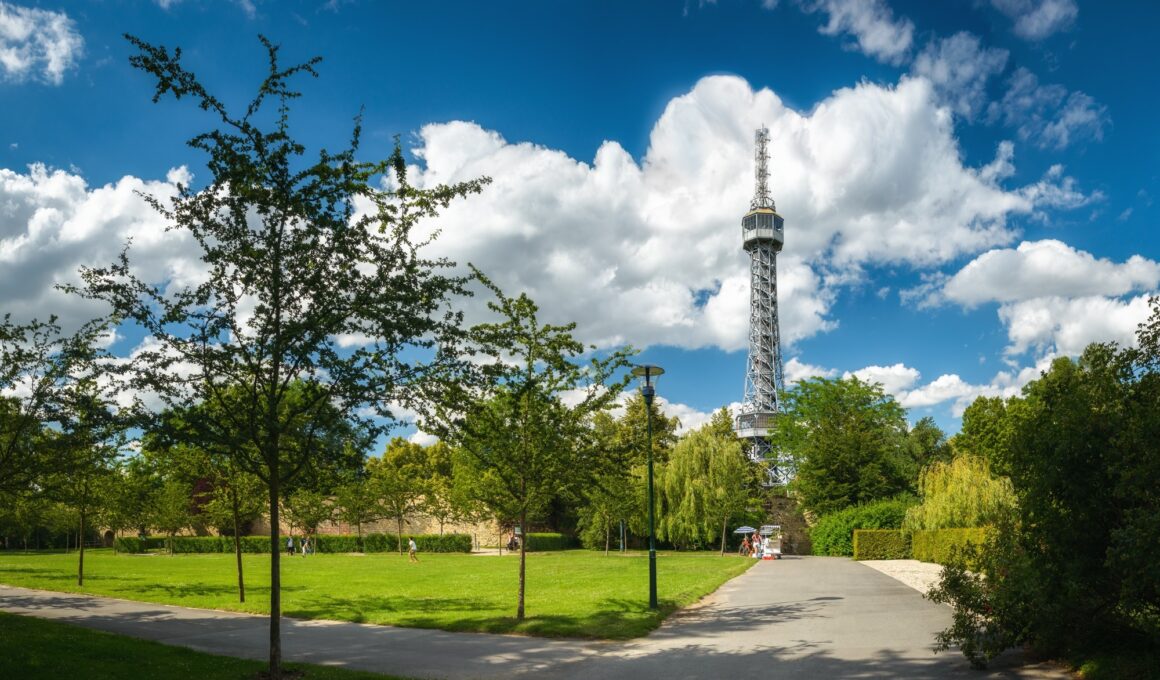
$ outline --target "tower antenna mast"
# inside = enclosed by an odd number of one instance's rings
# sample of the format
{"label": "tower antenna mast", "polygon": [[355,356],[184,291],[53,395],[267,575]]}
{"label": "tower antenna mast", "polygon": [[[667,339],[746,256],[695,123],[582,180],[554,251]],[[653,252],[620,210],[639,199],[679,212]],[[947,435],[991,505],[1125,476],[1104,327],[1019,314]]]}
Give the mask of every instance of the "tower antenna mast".
{"label": "tower antenna mast", "polygon": [[749,456],[769,463],[770,483],[786,483],[793,475],[787,461],[781,461],[771,439],[775,421],[781,410],[781,394],[784,389],[778,314],[776,257],[784,244],[784,220],[777,212],[769,187],[769,130],[763,126],[755,134],[755,190],[749,211],[742,219],[743,248],[750,255],[750,305],[749,348],[743,402],[735,424],[736,434],[749,442]]}

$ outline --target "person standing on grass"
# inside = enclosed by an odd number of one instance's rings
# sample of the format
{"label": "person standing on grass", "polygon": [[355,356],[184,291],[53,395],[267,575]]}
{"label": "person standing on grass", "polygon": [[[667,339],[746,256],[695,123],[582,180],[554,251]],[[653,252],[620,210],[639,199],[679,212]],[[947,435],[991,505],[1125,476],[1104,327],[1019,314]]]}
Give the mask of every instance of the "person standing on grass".
{"label": "person standing on grass", "polygon": [[293,556],[294,552],[294,540],[292,535],[288,535],[286,544],[287,556]]}
{"label": "person standing on grass", "polygon": [[417,546],[412,536],[411,538],[410,536],[408,545],[409,557],[410,562],[418,562],[417,555]]}
{"label": "person standing on grass", "polygon": [[309,536],[304,536],[301,542],[301,553],[304,558],[308,553],[310,545],[310,541]]}

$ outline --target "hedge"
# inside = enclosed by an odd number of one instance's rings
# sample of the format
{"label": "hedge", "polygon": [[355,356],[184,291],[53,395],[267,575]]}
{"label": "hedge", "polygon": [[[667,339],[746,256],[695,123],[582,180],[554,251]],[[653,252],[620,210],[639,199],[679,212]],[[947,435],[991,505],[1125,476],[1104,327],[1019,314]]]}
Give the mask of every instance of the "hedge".
{"label": "hedge", "polygon": [[151,550],[167,550],[166,537],[148,537],[143,539],[138,537],[117,537],[114,541],[114,551],[134,554],[142,554]]}
{"label": "hedge", "polygon": [[902,530],[894,529],[858,529],[853,532],[853,559],[858,560],[875,560],[908,559],[911,555],[910,543],[909,538]]}
{"label": "hedge", "polygon": [[563,550],[578,547],[578,542],[574,537],[569,535],[558,533],[529,533],[527,536],[527,551],[534,552]]}
{"label": "hedge", "polygon": [[[985,544],[989,528],[958,528],[956,529],[922,530],[912,532],[912,554],[914,559],[946,565],[954,553],[960,551],[970,542],[980,547]],[[968,568],[974,568],[978,565],[968,564]]]}
{"label": "hedge", "polygon": [[916,503],[916,499],[908,498],[898,498],[873,502],[848,508],[821,517],[810,530],[810,538],[814,555],[853,556],[853,533],[855,529],[900,529],[907,509]]}
{"label": "hedge", "polygon": [[[134,537],[117,538],[114,545],[118,551],[129,553],[141,553],[150,550],[170,550],[176,554],[232,553],[234,549],[233,536],[177,536],[170,539],[163,537],[152,537],[144,540]],[[396,535],[372,533],[363,536],[361,542],[357,535],[337,535],[323,534],[311,537],[314,550],[321,553],[371,552],[391,552],[399,550]],[[419,551],[447,553],[458,552],[469,553],[472,548],[472,536],[465,534],[446,534],[442,535],[403,535],[404,547],[408,538],[414,538]],[[241,540],[241,548],[243,553],[269,553],[270,536],[243,536]],[[301,536],[295,536],[295,550],[301,551]],[[285,536],[279,540],[280,550],[285,548]]]}

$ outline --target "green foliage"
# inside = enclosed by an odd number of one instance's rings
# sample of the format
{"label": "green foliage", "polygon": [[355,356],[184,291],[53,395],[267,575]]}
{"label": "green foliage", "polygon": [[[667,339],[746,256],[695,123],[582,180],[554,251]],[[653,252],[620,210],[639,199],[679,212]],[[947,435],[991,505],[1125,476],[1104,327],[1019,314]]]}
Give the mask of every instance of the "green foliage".
{"label": "green foliage", "polygon": [[126,537],[115,537],[113,546],[115,551],[131,554],[142,554],[149,551],[168,550],[168,539],[164,537],[149,537],[145,538],[125,536]]}
{"label": "green foliage", "polygon": [[538,533],[534,532],[527,534],[527,550],[530,552],[540,552],[565,550],[577,547],[577,542],[575,538],[566,534],[556,533]]}
{"label": "green foliage", "polygon": [[858,560],[882,560],[907,559],[911,557],[911,547],[909,538],[904,531],[896,529],[856,529],[853,533],[853,559]]}
{"label": "green foliage", "polygon": [[[1029,644],[1045,655],[1075,659],[1132,656],[1154,658],[1160,651],[1160,501],[1160,457],[1155,454],[1160,437],[1160,298],[1152,299],[1152,317],[1140,328],[1138,349],[1119,350],[1113,345],[1090,344],[1078,360],[1057,358],[1041,378],[1024,387],[1022,396],[1000,404],[980,401],[964,441],[971,446],[983,446],[995,469],[1009,475],[1018,501],[1017,518],[1000,522],[983,549],[947,568],[938,596],[956,608],[954,623],[941,637],[943,645],[959,644],[975,663],[985,663],[996,651],[1013,644]],[[982,574],[977,578],[966,572],[969,564]]]}
{"label": "green foliage", "polygon": [[[166,96],[189,100],[214,119],[214,127],[187,142],[208,156],[208,185],[201,187],[179,186],[175,198],[144,197],[174,230],[190,238],[200,251],[205,276],[190,286],[141,279],[132,263],[131,243],[112,266],[82,270],[84,296],[111,305],[117,317],[134,321],[156,344],[133,357],[137,382],[176,409],[190,403],[209,405],[215,417],[198,417],[191,428],[205,444],[219,449],[267,484],[271,542],[277,544],[282,488],[334,453],[342,457],[349,451],[336,425],[351,423],[359,438],[372,437],[392,427],[397,405],[420,407],[420,388],[467,362],[460,349],[462,316],[448,312],[449,299],[467,292],[464,278],[443,273],[454,263],[423,257],[424,239],[412,239],[412,230],[421,220],[427,226],[452,200],[480,191],[486,180],[420,189],[408,184],[405,157],[398,143],[390,159],[373,163],[360,160],[361,121],[356,123],[347,148],[336,153],[322,149],[313,161],[291,133],[290,106],[300,95],[290,84],[297,76],[315,76],[318,59],[287,67],[279,65],[278,48],[262,37],[269,70],[243,113],[235,114],[183,65],[180,52],[125,36],[137,51],[129,62],[155,79],[154,102]],[[271,556],[270,676],[281,677],[279,556]],[[344,347],[344,338],[361,338],[357,349]]]}
{"label": "green foliage", "polygon": [[[115,547],[121,552],[138,553],[165,548],[176,554],[197,554],[230,553],[234,551],[233,537],[225,536],[198,537],[194,536],[178,536],[170,538],[150,538],[143,540],[133,537],[116,538]],[[396,550],[399,539],[395,534],[371,533],[360,538],[356,535],[321,534],[311,537],[312,548],[318,553],[389,552]],[[466,534],[420,535],[402,536],[404,544],[408,538],[414,538],[420,551],[441,553],[458,552],[470,553],[472,548],[472,537]],[[242,536],[241,541],[242,552],[269,554],[270,550],[269,536]],[[295,548],[300,547],[296,539]]]}
{"label": "green foliage", "polygon": [[814,378],[802,381],[786,392],[784,400],[785,412],[777,421],[778,441],[794,462],[797,471],[794,486],[804,509],[823,515],[854,505],[894,496],[899,493],[912,490],[916,467],[907,444],[907,425],[903,408],[877,384],[867,384],[852,376],[847,379]]}
{"label": "green foliage", "polygon": [[[616,381],[612,376],[627,365],[627,349],[582,364],[578,360],[587,349],[571,335],[576,324],[556,326],[539,322],[537,305],[525,294],[511,299],[477,269],[474,276],[497,298],[487,306],[500,320],[475,326],[469,333],[475,351],[488,359],[463,381],[441,383],[435,412],[423,427],[454,444],[454,477],[464,496],[488,509],[495,517],[516,522],[523,527],[543,515],[553,500],[562,497],[579,498],[581,488],[601,469],[590,428],[593,416],[609,408],[627,382],[627,375]],[[522,543],[515,617],[521,619],[525,616],[526,562]],[[567,393],[577,398],[566,404],[561,398]]]}
{"label": "green foliage", "polygon": [[1010,479],[993,475],[989,464],[983,456],[961,453],[948,462],[936,461],[923,470],[919,478],[919,492],[923,503],[908,509],[904,527],[908,530],[929,530],[949,528],[967,528],[991,525],[1015,512],[1016,500]]}
{"label": "green foliage", "polygon": [[723,551],[728,521],[741,515],[751,503],[748,484],[750,476],[749,466],[739,441],[732,432],[725,434],[707,425],[684,436],[673,449],[669,459],[658,471],[659,507],[658,537],[682,548],[695,548],[714,544],[719,539]]}
{"label": "green foliage", "polygon": [[914,498],[900,497],[852,507],[821,517],[810,530],[810,538],[814,555],[853,556],[853,533],[855,529],[900,529],[907,510],[914,502]]}
{"label": "green foliage", "polygon": [[[965,555],[968,543],[980,548],[986,544],[988,535],[991,530],[981,527],[976,528],[957,528],[930,530],[918,530],[911,533],[911,551],[914,558],[921,561],[946,565],[952,563],[958,555]],[[977,569],[981,566],[973,559],[964,565],[970,569]]]}

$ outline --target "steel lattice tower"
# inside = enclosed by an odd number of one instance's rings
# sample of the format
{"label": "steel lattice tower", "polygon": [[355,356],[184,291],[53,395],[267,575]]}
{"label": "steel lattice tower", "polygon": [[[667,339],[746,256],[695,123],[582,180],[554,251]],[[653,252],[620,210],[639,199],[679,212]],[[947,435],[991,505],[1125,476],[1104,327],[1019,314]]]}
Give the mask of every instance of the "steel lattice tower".
{"label": "steel lattice tower", "polygon": [[768,129],[762,127],[756,131],[755,147],[756,185],[749,212],[742,218],[743,247],[750,257],[750,279],[751,285],[749,339],[749,350],[744,390],[744,400],[736,421],[736,434],[750,441],[750,456],[770,463],[771,480],[786,481],[790,471],[780,468],[771,439],[771,431],[780,409],[779,395],[783,388],[783,371],[780,347],[777,298],[776,257],[783,247],[784,220],[777,212],[769,187]]}

